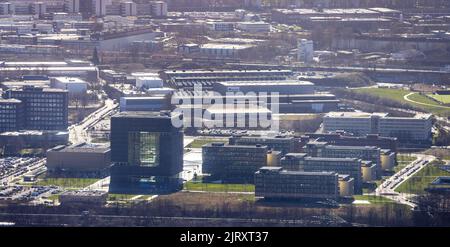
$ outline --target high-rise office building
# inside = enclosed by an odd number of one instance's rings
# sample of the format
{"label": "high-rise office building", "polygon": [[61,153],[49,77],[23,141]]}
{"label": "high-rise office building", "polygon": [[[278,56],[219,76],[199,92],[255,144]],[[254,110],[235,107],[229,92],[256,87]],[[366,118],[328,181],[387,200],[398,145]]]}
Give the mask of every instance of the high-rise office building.
{"label": "high-rise office building", "polygon": [[298,41],[298,60],[302,62],[309,63],[311,63],[313,60],[313,56],[314,50],[313,41],[311,40],[302,39]]}
{"label": "high-rise office building", "polygon": [[76,13],[80,12],[80,0],[64,0],[64,8],[66,12],[71,13]]}
{"label": "high-rise office building", "polygon": [[4,93],[3,97],[7,99],[17,99],[23,102],[24,112],[24,124],[22,128],[32,130],[66,130],[68,126],[68,91],[60,89],[42,88],[31,86],[26,86],[21,89],[12,89],[5,92]]}
{"label": "high-rise office building", "polygon": [[222,179],[229,182],[252,183],[254,182],[254,173],[260,168],[267,165],[267,146],[257,145],[227,145],[223,143],[212,143],[202,146],[203,173],[207,173],[216,178]]}
{"label": "high-rise office building", "polygon": [[183,133],[181,128],[172,125],[172,119],[176,118],[180,118],[180,114],[172,114],[165,112],[120,112],[112,117],[111,122],[111,159],[113,164],[111,168],[111,175],[110,192],[115,193],[132,193],[149,194],[157,192],[164,193],[175,191],[181,188],[181,180],[179,176],[183,167]]}

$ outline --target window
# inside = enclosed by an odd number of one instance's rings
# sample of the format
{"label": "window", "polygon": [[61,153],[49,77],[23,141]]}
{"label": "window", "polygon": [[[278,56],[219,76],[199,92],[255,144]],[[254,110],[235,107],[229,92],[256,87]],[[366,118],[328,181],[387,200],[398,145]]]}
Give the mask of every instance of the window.
{"label": "window", "polygon": [[129,132],[128,139],[128,159],[129,163],[133,165],[137,165],[149,167],[155,167],[159,165],[159,133],[141,132]]}

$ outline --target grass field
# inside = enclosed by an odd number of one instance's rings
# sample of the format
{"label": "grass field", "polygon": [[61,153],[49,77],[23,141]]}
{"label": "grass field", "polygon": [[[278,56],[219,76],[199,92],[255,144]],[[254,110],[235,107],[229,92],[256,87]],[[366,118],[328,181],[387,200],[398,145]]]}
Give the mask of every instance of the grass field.
{"label": "grass field", "polygon": [[111,201],[116,201],[129,200],[134,197],[138,196],[139,195],[125,194],[108,194],[108,199],[106,200]]}
{"label": "grass field", "polygon": [[444,104],[450,104],[450,95],[443,95],[429,94],[428,96],[433,98],[437,100],[438,101],[442,102]]}
{"label": "grass field", "polygon": [[450,174],[449,172],[444,171],[440,169],[435,165],[437,163],[432,163],[426,167],[421,170],[412,177],[406,181],[401,184],[395,191],[403,193],[421,194],[425,193],[424,189],[428,187],[429,183],[431,182],[439,176],[449,176]]}
{"label": "grass field", "polygon": [[381,196],[369,195],[354,195],[354,200],[363,200],[368,201],[372,204],[381,204],[392,203],[396,203],[396,202],[392,200]]}
{"label": "grass field", "polygon": [[228,139],[216,138],[207,138],[203,139],[197,139],[195,140],[186,147],[189,148],[201,148],[203,145],[214,142],[223,142],[228,143]]}
{"label": "grass field", "polygon": [[398,165],[394,167],[394,172],[398,172],[399,171],[405,167],[413,161],[416,160],[416,157],[405,155],[398,155],[397,157],[397,161]]}
{"label": "grass field", "polygon": [[92,178],[45,178],[41,180],[40,180],[35,183],[35,185],[46,186],[57,186],[65,188],[83,188],[88,186],[98,181],[100,179]]}
{"label": "grass field", "polygon": [[198,191],[219,192],[254,192],[255,190],[255,186],[251,184],[220,184],[212,183],[192,182],[188,182],[184,184],[184,188],[185,190]]}
{"label": "grass field", "polygon": [[436,106],[431,106],[423,105],[407,101],[404,98],[404,96],[412,92],[411,91],[403,89],[378,88],[360,88],[358,89],[354,89],[355,92],[367,94],[396,101],[410,105],[421,109],[424,111],[438,115],[444,116],[446,117],[450,116],[450,108],[443,108],[436,102],[424,95],[417,93],[413,94],[408,97],[409,99],[417,102],[427,104],[434,105]]}

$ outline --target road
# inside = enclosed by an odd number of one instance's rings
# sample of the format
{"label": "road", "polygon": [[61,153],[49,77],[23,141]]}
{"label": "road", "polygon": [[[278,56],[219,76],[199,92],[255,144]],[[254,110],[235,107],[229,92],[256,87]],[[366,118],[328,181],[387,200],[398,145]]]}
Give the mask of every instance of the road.
{"label": "road", "polygon": [[85,118],[84,120],[77,124],[69,127],[69,141],[73,144],[84,142],[89,142],[89,137],[87,133],[88,128],[94,125],[105,117],[118,107],[118,104],[111,99],[106,99],[103,107],[102,107]]}
{"label": "road", "polygon": [[413,195],[404,193],[400,193],[395,191],[401,184],[413,176],[418,172],[425,167],[431,162],[437,158],[431,155],[417,154],[412,154],[418,158],[412,162],[404,168],[389,178],[384,181],[375,191],[375,195],[382,196],[386,197],[399,203],[407,205],[413,208],[417,205],[409,198]]}
{"label": "road", "polygon": [[428,106],[432,107],[436,107],[445,109],[449,109],[450,111],[450,107],[446,106],[444,106],[432,104],[425,103],[416,101],[409,99],[409,95],[410,96],[418,93],[415,92],[412,92],[408,94],[403,97],[404,99],[405,100],[412,103]]}

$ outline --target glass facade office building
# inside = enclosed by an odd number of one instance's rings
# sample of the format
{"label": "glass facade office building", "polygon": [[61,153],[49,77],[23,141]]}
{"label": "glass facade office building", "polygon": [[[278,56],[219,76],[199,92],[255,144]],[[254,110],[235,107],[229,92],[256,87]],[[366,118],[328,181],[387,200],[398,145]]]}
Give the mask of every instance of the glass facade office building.
{"label": "glass facade office building", "polygon": [[111,122],[111,150],[112,158],[110,193],[136,193],[140,194],[163,193],[169,193],[181,189],[182,181],[179,175],[182,171],[183,165],[183,136],[182,129],[172,126],[171,119],[178,116],[155,112],[121,112],[112,117]]}

